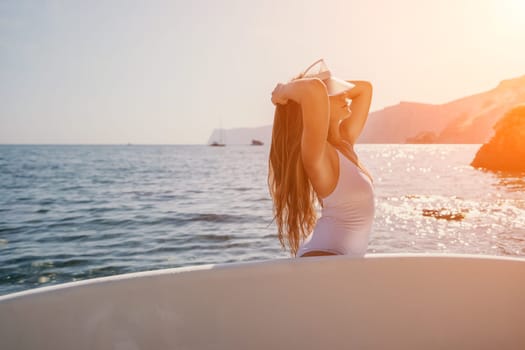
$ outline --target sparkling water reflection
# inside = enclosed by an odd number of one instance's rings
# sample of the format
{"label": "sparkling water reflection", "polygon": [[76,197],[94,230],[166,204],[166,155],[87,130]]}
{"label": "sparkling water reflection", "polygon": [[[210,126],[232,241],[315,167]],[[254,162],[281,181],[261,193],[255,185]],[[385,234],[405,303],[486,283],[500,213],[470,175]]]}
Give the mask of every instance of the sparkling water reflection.
{"label": "sparkling water reflection", "polygon": [[[377,175],[378,208],[374,233],[369,252],[428,252],[489,254],[502,255],[525,255],[525,217],[523,191],[524,178],[518,175],[502,175],[473,169],[469,164],[479,145],[398,145],[394,146],[374,145],[365,145],[362,150],[363,156],[368,155],[373,172]],[[441,220],[431,216],[422,215],[424,211],[443,209],[465,215],[463,220]]]}

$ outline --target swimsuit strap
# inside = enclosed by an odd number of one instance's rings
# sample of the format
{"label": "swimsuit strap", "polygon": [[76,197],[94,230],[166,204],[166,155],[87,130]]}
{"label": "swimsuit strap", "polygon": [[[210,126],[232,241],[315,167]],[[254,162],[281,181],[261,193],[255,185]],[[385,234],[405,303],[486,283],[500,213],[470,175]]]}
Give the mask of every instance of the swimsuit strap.
{"label": "swimsuit strap", "polygon": [[[368,178],[369,178],[372,183],[373,183],[373,179],[370,173],[363,167],[359,164],[359,160],[357,158],[357,162],[355,162],[347,157],[345,154],[336,147],[335,147],[338,154],[340,154],[343,158],[351,163]],[[340,166],[341,168],[341,163]]]}

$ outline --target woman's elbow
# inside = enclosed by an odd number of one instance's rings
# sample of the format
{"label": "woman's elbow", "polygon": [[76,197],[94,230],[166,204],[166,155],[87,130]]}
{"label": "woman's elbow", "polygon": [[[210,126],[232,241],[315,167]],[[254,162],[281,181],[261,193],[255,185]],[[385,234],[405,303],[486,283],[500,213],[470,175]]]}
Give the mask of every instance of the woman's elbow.
{"label": "woman's elbow", "polygon": [[359,82],[361,83],[363,91],[365,91],[371,94],[372,94],[373,90],[373,86],[371,82],[367,81],[363,81]]}
{"label": "woman's elbow", "polygon": [[321,80],[317,79],[312,79],[308,81],[307,89],[310,96],[327,96],[327,89],[325,85]]}
{"label": "woman's elbow", "polygon": [[367,95],[371,96],[373,91],[373,87],[371,82],[362,80],[359,80],[355,81],[348,81],[356,86],[355,87],[355,88],[351,90],[349,94],[349,98],[353,98],[362,95]]}

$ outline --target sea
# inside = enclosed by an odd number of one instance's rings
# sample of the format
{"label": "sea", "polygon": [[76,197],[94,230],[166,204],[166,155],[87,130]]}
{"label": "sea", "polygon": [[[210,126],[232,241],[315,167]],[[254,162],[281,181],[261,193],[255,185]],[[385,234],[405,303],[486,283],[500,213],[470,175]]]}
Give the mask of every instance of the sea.
{"label": "sea", "polygon": [[[272,216],[272,205],[267,186],[269,146],[236,145],[223,147],[194,145],[0,145],[0,295],[54,284],[132,272],[195,265],[283,259],[291,257],[280,246]],[[373,175],[376,195],[375,220],[367,254],[384,253],[457,253],[525,257],[525,174],[496,173],[475,169],[469,165],[480,145],[368,145],[355,146],[360,159]]]}

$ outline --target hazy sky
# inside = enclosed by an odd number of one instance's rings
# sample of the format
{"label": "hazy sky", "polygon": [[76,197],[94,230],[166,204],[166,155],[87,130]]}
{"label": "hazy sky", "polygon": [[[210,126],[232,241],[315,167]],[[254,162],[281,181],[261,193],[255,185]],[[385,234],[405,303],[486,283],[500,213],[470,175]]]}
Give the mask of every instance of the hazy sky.
{"label": "hazy sky", "polygon": [[495,87],[501,80],[525,75],[525,0],[378,0],[268,1],[262,0],[110,1],[0,1],[0,143],[206,143],[214,128],[252,127],[271,124],[273,117],[270,93],[277,82],[288,80],[318,58],[324,57],[333,72],[342,78],[371,80],[375,88],[372,110],[405,101],[442,103]]}

